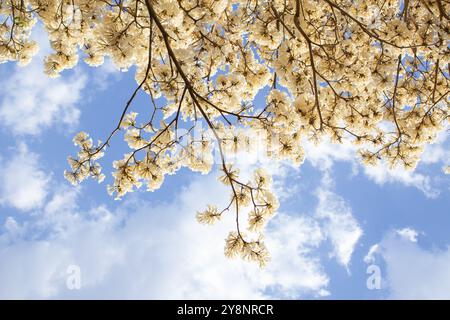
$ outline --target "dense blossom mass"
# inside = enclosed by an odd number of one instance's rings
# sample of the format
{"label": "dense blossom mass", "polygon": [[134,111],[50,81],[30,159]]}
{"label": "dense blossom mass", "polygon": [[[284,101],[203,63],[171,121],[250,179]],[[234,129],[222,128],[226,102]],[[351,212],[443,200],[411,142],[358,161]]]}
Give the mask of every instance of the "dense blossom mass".
{"label": "dense blossom mass", "polygon": [[[337,143],[348,139],[359,146],[359,156],[365,164],[372,165],[380,161],[413,169],[426,143],[432,142],[440,131],[447,130],[449,111],[449,2],[444,0],[77,0],[0,0],[0,62],[15,61],[22,65],[27,64],[39,48],[29,37],[33,26],[40,22],[48,34],[53,53],[45,58],[45,73],[56,78],[63,70],[73,68],[81,58],[90,66],[100,66],[108,56],[119,69],[126,70],[135,66],[137,86],[125,106],[117,126],[102,142],[94,143],[87,133],[81,132],[73,140],[80,150],[76,158],[69,157],[70,170],[64,174],[74,185],[90,176],[102,181],[105,177],[98,162],[116,134],[123,133],[130,150],[123,158],[114,162],[113,181],[107,190],[118,198],[144,184],[150,192],[160,187],[166,174],[173,174],[181,167],[208,174],[215,162],[214,149],[218,152],[219,165],[223,173],[220,181],[230,187],[230,201],[224,209],[211,205],[196,215],[199,222],[209,224],[217,222],[225,215],[234,214],[237,228],[226,239],[225,254],[231,257],[238,256],[265,264],[269,258],[262,236],[264,226],[279,206],[271,187],[271,177],[262,169],[255,170],[253,177],[244,179],[230,159],[234,154],[250,150],[256,139],[264,144],[265,156],[275,160],[288,159],[299,166],[305,157],[301,142],[310,139],[317,143],[327,138]],[[152,112],[145,116],[132,112],[132,101],[141,90],[148,94]],[[257,93],[266,96],[263,106],[254,102]]]}

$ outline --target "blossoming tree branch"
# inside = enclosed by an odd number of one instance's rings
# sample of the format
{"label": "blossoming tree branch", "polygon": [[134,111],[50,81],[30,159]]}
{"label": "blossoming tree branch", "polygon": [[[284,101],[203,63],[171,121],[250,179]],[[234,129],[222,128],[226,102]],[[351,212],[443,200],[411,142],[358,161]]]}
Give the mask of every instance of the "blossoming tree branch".
{"label": "blossoming tree branch", "polygon": [[[230,188],[230,201],[224,209],[211,205],[196,215],[199,222],[209,224],[219,221],[224,215],[233,215],[237,225],[226,240],[225,254],[230,257],[238,256],[264,265],[268,260],[268,254],[261,235],[265,224],[278,208],[278,201],[271,188],[271,177],[261,168],[256,169],[252,179],[244,180],[229,159],[234,154],[248,150],[254,142],[253,133],[264,138],[266,156],[274,160],[289,159],[298,166],[304,161],[303,140],[310,139],[317,143],[328,139],[338,143],[348,140],[358,145],[361,161],[370,166],[382,160],[392,166],[399,165],[414,169],[426,143],[432,142],[440,131],[447,130],[449,111],[449,2],[444,0],[95,0],[0,0],[0,62],[15,61],[22,65],[27,64],[37,51],[37,44],[30,39],[31,30],[36,23],[42,24],[48,34],[53,53],[45,58],[45,72],[51,77],[58,77],[63,70],[73,68],[81,58],[90,66],[100,66],[108,56],[119,70],[136,67],[136,86],[111,132],[105,133],[104,142],[95,143],[85,132],[78,133],[73,141],[80,148],[77,157],[69,157],[70,171],[65,172],[66,178],[75,185],[88,177],[104,180],[99,160],[117,135],[123,135],[130,149],[123,158],[114,162],[113,180],[107,191],[119,198],[145,184],[149,191],[158,190],[167,174],[174,174],[183,166],[202,173],[210,172],[214,163],[213,150],[218,150],[222,182]],[[133,101],[141,90],[149,96],[151,117],[138,116],[133,110]],[[266,97],[263,106],[254,102],[258,92]],[[200,135],[193,132],[199,127],[203,128]]]}

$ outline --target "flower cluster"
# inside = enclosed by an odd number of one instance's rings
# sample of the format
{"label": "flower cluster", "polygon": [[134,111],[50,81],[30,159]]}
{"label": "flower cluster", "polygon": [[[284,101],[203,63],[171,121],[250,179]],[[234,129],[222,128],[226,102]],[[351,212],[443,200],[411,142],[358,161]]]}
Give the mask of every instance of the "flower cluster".
{"label": "flower cluster", "polygon": [[97,146],[94,145],[92,140],[86,132],[80,132],[74,137],[73,141],[75,145],[80,147],[80,151],[78,153],[77,158],[68,157],[68,162],[71,168],[71,171],[64,171],[64,175],[67,180],[74,185],[79,183],[89,177],[95,178],[100,183],[105,179],[105,175],[101,173],[101,166],[96,160],[100,159],[104,154],[101,147],[101,141],[98,142]]}
{"label": "flower cluster", "polygon": [[[246,260],[257,261],[260,266],[264,266],[269,260],[269,255],[263,241],[263,230],[266,223],[275,213],[279,206],[278,200],[271,191],[272,180],[269,174],[262,169],[255,170],[253,178],[245,184],[239,181],[239,170],[225,165],[223,169],[223,175],[218,179],[224,184],[231,187],[232,192],[229,204],[223,209],[219,211],[216,206],[210,205],[205,211],[197,213],[197,220],[201,223],[208,224],[212,224],[220,220],[222,215],[234,207],[237,215],[237,230],[230,233],[226,241],[225,251],[225,255],[229,257],[234,257],[239,256]],[[256,240],[250,240],[246,233],[240,230],[240,217],[246,212],[247,222],[247,230],[254,235],[249,237],[258,239]]]}

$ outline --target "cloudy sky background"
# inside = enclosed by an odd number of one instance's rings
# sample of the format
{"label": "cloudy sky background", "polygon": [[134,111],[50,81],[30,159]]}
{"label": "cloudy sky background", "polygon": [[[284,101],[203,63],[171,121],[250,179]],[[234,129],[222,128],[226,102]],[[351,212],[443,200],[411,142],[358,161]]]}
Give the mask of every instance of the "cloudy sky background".
{"label": "cloudy sky background", "polygon": [[[77,152],[70,139],[80,130],[88,132],[96,139],[104,139],[117,122],[124,104],[135,86],[133,70],[128,73],[115,71],[109,62],[95,70],[81,63],[58,79],[49,79],[43,73],[42,58],[49,49],[44,34],[38,31],[33,35],[41,44],[41,52],[28,67],[18,67],[11,63],[0,66],[0,298],[186,298],[226,298],[353,299],[414,298],[450,298],[450,176],[443,174],[442,167],[450,161],[450,139],[444,131],[435,144],[428,146],[418,168],[413,173],[398,169],[390,170],[384,166],[365,168],[357,163],[354,146],[323,144],[316,146],[306,142],[306,162],[298,169],[283,164],[277,167],[270,165],[281,202],[280,210],[267,226],[266,241],[273,259],[263,271],[252,263],[226,259],[223,254],[224,238],[234,228],[232,216],[211,227],[200,225],[195,221],[195,213],[210,203],[224,204],[229,199],[229,191],[217,181],[217,171],[205,176],[183,169],[174,176],[169,176],[160,190],[150,194],[144,190],[127,195],[122,201],[115,201],[107,195],[105,184],[88,181],[75,189],[62,178],[67,156]],[[110,172],[112,160],[122,157],[126,145],[117,137],[102,161],[106,173]],[[81,269],[81,290],[71,290],[66,286],[67,270],[74,264]],[[381,272],[381,289],[369,290],[367,268],[375,264]],[[145,96],[141,94],[133,105],[139,113],[149,112]],[[247,164],[241,169],[250,173],[255,165]]]}

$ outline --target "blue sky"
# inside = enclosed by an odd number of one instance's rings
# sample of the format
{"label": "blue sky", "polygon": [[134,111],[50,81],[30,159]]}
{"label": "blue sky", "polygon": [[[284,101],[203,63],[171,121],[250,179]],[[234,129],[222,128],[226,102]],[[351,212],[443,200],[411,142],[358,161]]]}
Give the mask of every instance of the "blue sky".
{"label": "blue sky", "polygon": [[[127,146],[117,137],[102,162],[107,178],[103,185],[90,180],[77,187],[72,187],[62,178],[67,156],[77,152],[71,141],[74,133],[84,130],[96,139],[104,139],[115,126],[124,104],[136,85],[133,72],[118,72],[109,64],[93,70],[82,63],[56,80],[47,79],[42,72],[42,58],[48,49],[40,32],[34,34],[44,45],[40,53],[29,66],[20,68],[11,63],[0,66],[0,298],[260,298],[319,299],[450,298],[450,197],[450,176],[444,174],[442,168],[450,162],[450,140],[444,131],[435,144],[428,146],[418,168],[412,173],[399,168],[389,169],[384,166],[365,168],[358,164],[353,146],[345,144],[337,146],[325,143],[317,147],[305,141],[306,162],[298,169],[284,163],[279,166],[269,163],[281,204],[278,214],[268,225],[266,241],[272,256],[272,262],[263,270],[250,263],[226,259],[223,255],[224,238],[233,225],[230,218],[213,227],[197,225],[194,214],[208,203],[225,203],[229,193],[217,180],[217,171],[205,176],[184,169],[166,179],[161,189],[152,193],[141,191],[128,195],[120,201],[115,201],[106,193],[106,184],[111,181],[110,171],[112,161],[121,157]],[[381,288],[369,290],[366,283],[369,276],[365,270],[375,264],[381,272]],[[81,286],[77,291],[67,288],[68,268],[74,265],[80,268]],[[133,105],[137,112],[145,113],[148,105],[142,93]],[[248,163],[242,170],[249,173],[257,165]]]}

